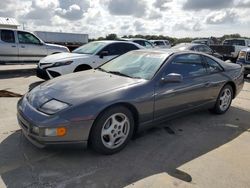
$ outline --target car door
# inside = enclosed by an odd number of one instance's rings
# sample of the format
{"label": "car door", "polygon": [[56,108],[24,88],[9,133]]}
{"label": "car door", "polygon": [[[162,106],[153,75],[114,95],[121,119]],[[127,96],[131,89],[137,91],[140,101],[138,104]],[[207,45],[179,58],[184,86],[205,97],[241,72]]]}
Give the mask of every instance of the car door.
{"label": "car door", "polygon": [[41,59],[43,57],[47,55],[47,49],[45,44],[41,41],[34,35],[28,32],[21,31],[17,31],[17,35],[19,44],[19,60],[24,61],[37,61]]}
{"label": "car door", "polygon": [[200,55],[196,54],[189,53],[187,54],[183,54],[175,56],[166,66],[161,73],[161,77],[165,76],[172,73],[176,73],[182,75],[183,79],[181,83],[165,83],[160,81],[160,78],[156,85],[155,90],[155,109],[154,118],[159,119],[167,117],[180,112],[194,108],[199,106],[205,104],[206,100],[206,96],[205,93],[207,92],[204,81],[203,77],[207,75],[206,69],[202,59]]}
{"label": "car door", "polygon": [[219,63],[213,59],[209,57],[204,55],[203,57],[206,64],[208,74],[204,77],[204,81],[208,84],[206,85],[208,92],[208,102],[210,101],[214,101],[216,100],[221,89],[225,83],[225,79],[226,81],[228,79],[226,75],[222,72],[224,71],[220,64]]}
{"label": "car door", "polygon": [[18,61],[18,46],[15,39],[15,35],[14,31],[5,29],[2,29],[0,32],[1,37],[0,44],[0,61]]}

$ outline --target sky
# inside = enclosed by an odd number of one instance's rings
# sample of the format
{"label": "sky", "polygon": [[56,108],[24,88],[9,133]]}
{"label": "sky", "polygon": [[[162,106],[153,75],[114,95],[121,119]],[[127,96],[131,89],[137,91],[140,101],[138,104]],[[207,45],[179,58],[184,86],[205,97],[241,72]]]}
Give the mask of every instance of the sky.
{"label": "sky", "polygon": [[163,35],[173,37],[208,37],[213,36],[218,37],[227,34],[239,33],[241,35],[250,37],[250,0],[2,0],[0,8],[0,17],[11,17],[16,18],[19,23],[27,30],[34,31],[48,31],[63,32],[84,33],[89,34],[89,38],[95,38],[106,35],[111,33],[115,33],[120,36],[132,34],[155,35]]}

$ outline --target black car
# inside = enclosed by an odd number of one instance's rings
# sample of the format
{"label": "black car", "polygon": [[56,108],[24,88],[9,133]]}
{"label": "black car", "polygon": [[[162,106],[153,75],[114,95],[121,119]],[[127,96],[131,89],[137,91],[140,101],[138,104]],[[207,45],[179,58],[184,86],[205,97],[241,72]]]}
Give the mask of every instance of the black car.
{"label": "black car", "polygon": [[223,60],[223,56],[218,53],[212,49],[208,46],[204,44],[192,43],[181,43],[179,44],[175,45],[177,46],[172,47],[172,49],[184,50],[188,50],[202,52],[213,56],[222,60]]}

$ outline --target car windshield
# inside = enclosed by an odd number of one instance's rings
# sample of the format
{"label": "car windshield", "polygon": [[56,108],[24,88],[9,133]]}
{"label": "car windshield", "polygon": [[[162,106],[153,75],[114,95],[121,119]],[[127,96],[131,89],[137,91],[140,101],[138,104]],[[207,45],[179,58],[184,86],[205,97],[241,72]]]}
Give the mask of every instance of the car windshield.
{"label": "car windshield", "polygon": [[91,42],[82,46],[81,46],[78,48],[72,51],[73,53],[86,54],[95,54],[107,44],[104,42],[100,42],[96,41],[98,42]]}
{"label": "car windshield", "polygon": [[98,68],[99,70],[119,75],[128,77],[135,78],[150,80],[161,66],[166,58],[170,55],[165,53],[159,52],[154,52],[136,51],[132,51],[116,58]]}
{"label": "car windshield", "polygon": [[177,45],[172,47],[172,49],[183,50],[187,50],[189,46],[189,45],[185,43],[180,43],[182,44],[177,44]]}
{"label": "car windshield", "polygon": [[245,46],[245,41],[243,40],[225,40],[223,44],[224,45],[234,45]]}

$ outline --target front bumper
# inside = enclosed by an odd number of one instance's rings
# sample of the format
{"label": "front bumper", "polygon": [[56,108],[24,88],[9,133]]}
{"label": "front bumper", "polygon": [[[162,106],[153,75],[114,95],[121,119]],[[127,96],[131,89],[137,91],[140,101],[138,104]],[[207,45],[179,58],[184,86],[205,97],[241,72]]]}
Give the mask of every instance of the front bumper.
{"label": "front bumper", "polygon": [[[32,107],[25,98],[25,97],[18,102],[17,111],[17,116],[18,122],[20,126],[25,137],[34,145],[39,148],[43,148],[50,145],[67,144],[81,144],[86,145],[87,143],[91,127],[93,123],[93,120],[80,121],[76,122],[60,123],[58,122],[65,122],[65,120],[59,120],[56,117],[50,118],[54,120],[51,121],[49,116],[40,113],[32,108]],[[53,136],[44,136],[44,132],[45,128],[51,128],[62,127],[60,126],[66,127],[67,131],[66,135],[61,137]],[[33,132],[33,128],[34,126],[38,127],[40,131],[39,134]],[[41,122],[36,122],[30,118],[35,118]]]}
{"label": "front bumper", "polygon": [[40,69],[42,68],[37,67],[36,72],[37,77],[42,78],[40,79],[48,80],[49,78],[49,76],[45,69]]}
{"label": "front bumper", "polygon": [[250,65],[248,66],[244,66],[244,74],[250,74]]}
{"label": "front bumper", "polygon": [[244,74],[250,74],[250,62],[245,60],[238,59],[237,62],[237,64],[242,64],[242,65],[244,68]]}
{"label": "front bumper", "polygon": [[51,78],[54,78],[60,76],[62,75],[58,72],[50,70],[48,70],[45,68],[43,69],[38,66],[36,70],[36,74],[37,76],[38,77],[42,79],[47,80]]}

